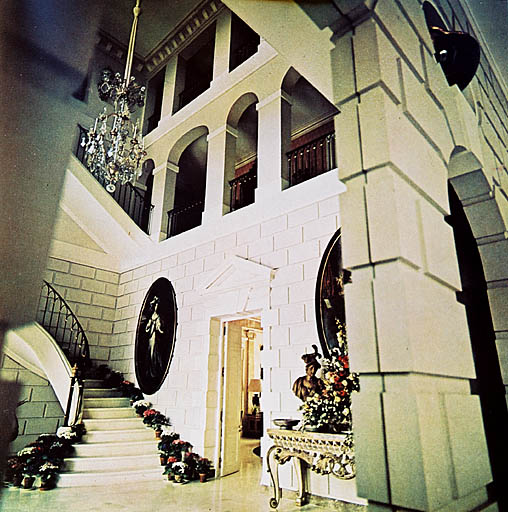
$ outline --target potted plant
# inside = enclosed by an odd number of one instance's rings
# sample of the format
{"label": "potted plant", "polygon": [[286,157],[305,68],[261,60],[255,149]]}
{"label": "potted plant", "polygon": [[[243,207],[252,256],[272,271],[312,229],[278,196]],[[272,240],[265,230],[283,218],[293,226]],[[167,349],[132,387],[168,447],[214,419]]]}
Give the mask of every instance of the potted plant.
{"label": "potted plant", "polygon": [[177,458],[173,456],[168,456],[167,461],[163,475],[167,475],[168,480],[174,480],[174,476],[173,465],[174,463],[178,462]]}
{"label": "potted plant", "polygon": [[148,401],[140,399],[140,400],[135,401],[132,405],[132,406],[135,410],[136,414],[140,417],[143,417],[145,411],[149,409],[152,404]]}
{"label": "potted plant", "polygon": [[32,488],[33,484],[38,473],[39,467],[41,462],[41,458],[43,450],[42,446],[39,443],[35,442],[31,443],[21,450],[18,453],[22,467],[22,472],[23,476],[22,487],[26,489]]}
{"label": "potted plant", "polygon": [[20,457],[17,455],[7,458],[4,476],[4,481],[7,483],[12,483],[13,486],[20,487],[23,477],[23,464]]}
{"label": "potted plant", "polygon": [[[193,447],[194,446],[190,443],[186,441],[180,440],[182,439],[178,439],[173,441],[173,449],[175,456],[180,459],[178,460],[183,460],[186,458],[187,454],[191,452]],[[180,457],[178,455],[179,453]]]}
{"label": "potted plant", "polygon": [[59,472],[60,468],[60,464],[55,461],[48,460],[39,467],[39,474],[41,481],[40,490],[47,490],[52,489],[56,486],[57,476]]}
{"label": "potted plant", "polygon": [[155,430],[155,435],[156,439],[160,439],[162,432],[162,426],[169,426],[170,424],[169,418],[168,418],[163,414],[161,412],[154,409],[147,409],[143,414],[144,418],[143,423]]}
{"label": "potted plant", "polygon": [[160,455],[161,465],[167,464],[166,460],[169,456],[174,455],[174,450],[172,444],[173,441],[179,438],[179,434],[172,432],[167,432],[167,434],[163,428],[163,433],[162,433],[160,442],[158,444],[158,448]]}
{"label": "potted plant", "polygon": [[204,457],[200,457],[196,462],[196,470],[199,476],[199,479],[201,483],[205,482],[210,472],[212,465],[211,461],[208,459]]}
{"label": "potted plant", "polygon": [[175,482],[179,483],[183,483],[188,477],[189,471],[189,467],[187,463],[182,461],[177,461],[179,462],[174,462],[172,465],[172,469],[174,476]]}

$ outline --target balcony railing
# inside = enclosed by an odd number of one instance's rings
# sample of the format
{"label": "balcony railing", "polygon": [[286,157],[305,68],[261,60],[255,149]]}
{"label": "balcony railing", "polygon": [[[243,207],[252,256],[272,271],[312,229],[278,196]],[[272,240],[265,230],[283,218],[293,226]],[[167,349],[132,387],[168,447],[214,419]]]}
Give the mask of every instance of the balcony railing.
{"label": "balcony railing", "polygon": [[257,169],[255,165],[253,168],[246,173],[229,181],[230,189],[230,199],[231,211],[235,211],[255,202],[255,190],[257,187]]}
{"label": "balcony railing", "polygon": [[[130,183],[127,183],[123,185],[117,185],[114,192],[110,194],[120,206],[139,227],[147,234],[150,232],[151,214],[154,206],[147,202],[142,194]],[[75,154],[79,161],[86,167],[85,158],[85,151],[81,144],[82,137],[89,131],[79,125],[79,134],[78,143]],[[105,183],[103,179],[94,176],[99,183],[105,188]]]}
{"label": "balcony railing", "polygon": [[289,177],[289,186],[293,186],[320,175],[336,167],[335,158],[335,133],[331,132],[287,153]]}
{"label": "balcony railing", "polygon": [[168,238],[179,234],[201,225],[201,220],[204,207],[204,200],[199,200],[182,207],[178,207],[168,211],[168,223],[167,236]]}

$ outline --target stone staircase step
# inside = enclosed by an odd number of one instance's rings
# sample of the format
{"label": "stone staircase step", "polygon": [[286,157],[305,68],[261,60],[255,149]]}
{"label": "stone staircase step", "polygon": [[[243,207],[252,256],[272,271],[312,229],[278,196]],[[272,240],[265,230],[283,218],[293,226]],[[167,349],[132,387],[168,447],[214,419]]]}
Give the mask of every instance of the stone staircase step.
{"label": "stone staircase step", "polygon": [[85,443],[82,443],[74,445],[74,456],[79,457],[113,457],[123,455],[136,455],[151,454],[157,457],[158,453],[157,447],[158,441],[154,439],[144,441],[122,442]]}
{"label": "stone staircase step", "polygon": [[154,430],[145,428],[138,428],[140,429],[118,430],[101,431],[99,430],[87,432],[83,437],[83,442],[88,443],[94,443],[127,442],[155,440]]}
{"label": "stone staircase step", "polygon": [[135,482],[148,480],[152,481],[163,478],[162,473],[162,469],[160,466],[156,469],[146,469],[122,471],[113,472],[109,471],[78,472],[70,473],[61,473],[58,482],[58,487],[100,486]]}
{"label": "stone staircase step", "polygon": [[133,417],[129,418],[123,418],[101,419],[89,419],[83,420],[88,434],[90,431],[110,431],[117,430],[140,429],[146,430],[146,428],[141,419],[137,417]]}
{"label": "stone staircase step", "polygon": [[102,419],[125,418],[132,418],[137,417],[135,412],[132,407],[112,407],[110,408],[88,408],[84,409],[83,414],[83,419]]}
{"label": "stone staircase step", "polygon": [[133,455],[124,455],[107,457],[103,456],[97,457],[75,457],[65,459],[65,472],[71,472],[107,471],[121,471],[139,469],[155,469],[159,468],[162,474],[164,468],[161,469],[159,457],[152,453],[151,454]]}
{"label": "stone staircase step", "polygon": [[87,388],[105,388],[104,381],[100,379],[89,379],[85,378],[84,381],[84,387]]}
{"label": "stone staircase step", "polygon": [[113,388],[87,388],[85,387],[83,396],[86,398],[117,398],[123,396],[121,391]]}
{"label": "stone staircase step", "polygon": [[129,398],[88,398],[84,397],[84,409],[93,408],[127,407],[131,404]]}

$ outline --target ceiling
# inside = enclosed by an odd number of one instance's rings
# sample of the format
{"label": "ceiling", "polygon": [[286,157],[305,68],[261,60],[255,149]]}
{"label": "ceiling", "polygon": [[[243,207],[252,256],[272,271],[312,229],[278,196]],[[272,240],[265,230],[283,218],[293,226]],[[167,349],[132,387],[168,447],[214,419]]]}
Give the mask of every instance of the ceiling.
{"label": "ceiling", "polygon": [[[186,15],[198,5],[203,0],[141,0],[141,14],[139,18],[135,52],[140,56],[144,57],[161,42],[164,37],[169,33],[184,19]],[[129,39],[133,17],[132,11],[136,0],[109,0],[104,3],[100,28],[125,44],[127,44]]]}

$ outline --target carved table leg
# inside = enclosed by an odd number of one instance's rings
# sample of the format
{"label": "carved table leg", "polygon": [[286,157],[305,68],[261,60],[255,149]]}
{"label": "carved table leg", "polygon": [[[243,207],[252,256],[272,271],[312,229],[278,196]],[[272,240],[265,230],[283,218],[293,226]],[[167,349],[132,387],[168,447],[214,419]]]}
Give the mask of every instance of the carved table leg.
{"label": "carved table leg", "polygon": [[299,457],[293,456],[292,459],[295,472],[298,484],[298,492],[296,501],[296,505],[301,506],[305,505],[307,501],[303,471],[303,461]]}
{"label": "carved table leg", "polygon": [[274,489],[274,497],[270,499],[270,507],[273,509],[277,508],[281,498],[281,489],[279,485],[278,470],[278,463],[275,458],[277,454],[281,452],[281,448],[276,446],[272,446],[268,451],[267,456],[268,471],[270,473]]}

